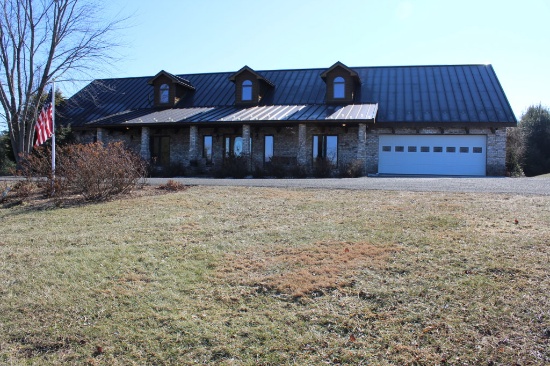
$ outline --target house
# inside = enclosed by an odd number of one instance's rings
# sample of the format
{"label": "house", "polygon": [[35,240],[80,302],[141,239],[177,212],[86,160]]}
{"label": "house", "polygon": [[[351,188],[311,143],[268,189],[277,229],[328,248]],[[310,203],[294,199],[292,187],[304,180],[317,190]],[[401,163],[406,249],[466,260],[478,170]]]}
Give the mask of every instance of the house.
{"label": "house", "polygon": [[325,69],[271,70],[256,71],[247,66],[235,72],[176,75],[161,70],[156,76],[95,80],[69,99],[64,112],[64,122],[70,124],[81,141],[123,141],[142,156],[160,167],[182,167],[189,174],[211,174],[234,157],[240,157],[250,170],[262,169],[276,163],[311,174],[319,164],[329,165],[333,173],[353,164],[364,174],[395,174],[496,176],[505,174],[506,127],[516,126],[517,121],[503,90],[491,65],[414,66],[392,67],[350,67],[338,62]]}

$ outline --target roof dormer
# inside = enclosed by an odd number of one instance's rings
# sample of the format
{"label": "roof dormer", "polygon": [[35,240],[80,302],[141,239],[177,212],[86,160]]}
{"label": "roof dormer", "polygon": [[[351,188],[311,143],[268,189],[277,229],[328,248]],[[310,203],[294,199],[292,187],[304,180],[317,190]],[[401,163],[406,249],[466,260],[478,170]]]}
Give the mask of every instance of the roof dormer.
{"label": "roof dormer", "polygon": [[238,71],[230,76],[229,80],[235,84],[235,105],[246,106],[258,105],[264,97],[268,91],[270,89],[274,88],[274,84],[260,74],[256,72],[248,66],[245,66]]}
{"label": "roof dormer", "polygon": [[187,80],[162,70],[152,78],[148,80],[148,84],[154,86],[154,103],[155,107],[164,108],[174,107],[180,100],[184,98],[186,94],[194,92],[195,89],[191,83]]}
{"label": "roof dormer", "polygon": [[339,61],[332,66],[320,75],[326,84],[326,89],[325,102],[331,104],[346,104],[353,103],[354,101],[357,88],[361,84],[361,80],[356,72]]}

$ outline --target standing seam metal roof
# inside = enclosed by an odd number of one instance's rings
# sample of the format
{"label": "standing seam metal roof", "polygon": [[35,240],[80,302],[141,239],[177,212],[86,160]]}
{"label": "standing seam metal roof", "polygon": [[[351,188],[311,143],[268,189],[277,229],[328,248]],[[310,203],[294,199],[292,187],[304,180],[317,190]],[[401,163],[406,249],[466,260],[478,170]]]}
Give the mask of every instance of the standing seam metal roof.
{"label": "standing seam metal roof", "polygon": [[[356,72],[362,84],[357,88],[355,104],[360,105],[377,104],[376,123],[488,123],[514,125],[517,121],[491,65],[455,65],[445,66],[350,67]],[[119,120],[120,114],[144,110],[153,111],[153,87],[147,84],[149,77],[143,77],[95,80],[70,98],[64,111],[64,117],[74,126],[124,123]],[[274,87],[269,89],[259,106],[308,106],[294,112],[293,116],[298,120],[314,121],[318,118],[324,120],[323,113],[328,107],[325,103],[326,85],[320,75],[325,69],[302,69],[298,70],[270,70],[257,72],[273,83]],[[173,110],[190,108],[189,114],[197,108],[215,108],[199,114],[201,122],[208,115],[215,121],[226,121],[227,116],[224,111],[241,111],[246,116],[248,112],[235,107],[235,85],[229,79],[233,72],[174,75],[179,79],[189,82],[196,89],[182,100]],[[170,118],[177,119],[180,114],[173,112]],[[194,118],[186,117],[185,122],[195,122]]]}

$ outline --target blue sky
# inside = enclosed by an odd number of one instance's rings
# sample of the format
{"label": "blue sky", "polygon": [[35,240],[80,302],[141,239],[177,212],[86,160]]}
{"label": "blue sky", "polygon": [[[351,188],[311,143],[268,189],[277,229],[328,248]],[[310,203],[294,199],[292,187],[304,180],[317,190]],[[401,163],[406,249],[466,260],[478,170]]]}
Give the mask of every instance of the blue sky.
{"label": "blue sky", "polygon": [[[499,1],[483,0],[444,1],[438,0],[332,0],[271,0],[112,0],[108,5],[106,16],[129,15],[128,28],[118,32],[125,46],[120,49],[121,60],[96,77],[124,77],[153,75],[162,69],[175,74],[232,71],[236,71],[246,64],[256,70],[330,67],[338,60],[349,66],[377,66],[492,63],[518,119],[529,105],[541,103],[550,107],[550,0]],[[66,87],[69,95],[76,90]]]}

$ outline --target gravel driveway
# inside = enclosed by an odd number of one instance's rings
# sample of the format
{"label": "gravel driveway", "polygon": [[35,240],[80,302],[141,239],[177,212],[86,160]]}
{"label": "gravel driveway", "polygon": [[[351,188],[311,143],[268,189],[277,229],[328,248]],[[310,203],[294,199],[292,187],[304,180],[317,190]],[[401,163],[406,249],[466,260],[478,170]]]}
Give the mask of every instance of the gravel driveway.
{"label": "gravel driveway", "polygon": [[[301,188],[314,188],[368,190],[382,190],[440,192],[464,192],[520,194],[535,195],[550,195],[550,178],[502,178],[432,177],[361,177],[363,178],[297,179],[223,179],[201,178],[170,178],[187,185],[234,186]],[[168,179],[164,178],[149,178],[148,183],[152,185],[164,184]]]}

